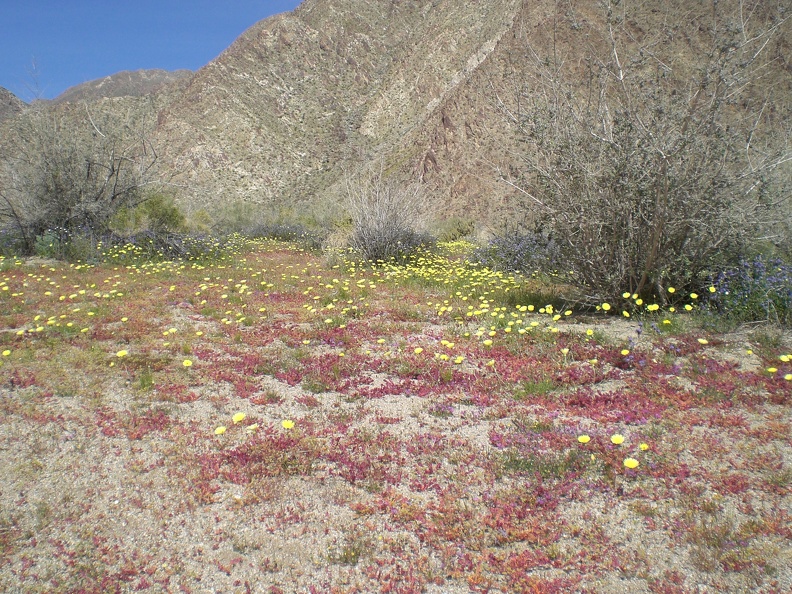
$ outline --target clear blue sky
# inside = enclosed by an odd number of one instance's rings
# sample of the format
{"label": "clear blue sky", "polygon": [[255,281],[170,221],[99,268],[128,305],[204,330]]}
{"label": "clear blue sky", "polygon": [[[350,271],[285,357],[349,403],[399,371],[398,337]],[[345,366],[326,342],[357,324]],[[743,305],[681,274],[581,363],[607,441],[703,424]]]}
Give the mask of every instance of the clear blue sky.
{"label": "clear blue sky", "polygon": [[258,21],[271,15],[292,10],[299,4],[299,0],[0,0],[0,85],[27,102],[35,98],[31,70],[35,62],[38,86],[42,98],[54,98],[69,87],[124,70],[159,68],[168,70],[185,69],[196,70],[216,57],[244,31]]}

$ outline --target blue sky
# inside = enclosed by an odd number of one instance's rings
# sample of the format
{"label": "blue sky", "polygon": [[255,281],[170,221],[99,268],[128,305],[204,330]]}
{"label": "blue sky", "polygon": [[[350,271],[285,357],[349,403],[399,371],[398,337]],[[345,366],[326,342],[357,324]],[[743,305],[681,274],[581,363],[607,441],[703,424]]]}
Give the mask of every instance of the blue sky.
{"label": "blue sky", "polygon": [[[0,0],[0,85],[27,102],[36,97],[35,87],[43,98],[54,98],[69,87],[124,70],[159,68],[170,70],[184,68],[196,70],[216,57],[246,29],[267,16],[295,9],[301,0]],[[30,76],[35,62],[36,77]]]}

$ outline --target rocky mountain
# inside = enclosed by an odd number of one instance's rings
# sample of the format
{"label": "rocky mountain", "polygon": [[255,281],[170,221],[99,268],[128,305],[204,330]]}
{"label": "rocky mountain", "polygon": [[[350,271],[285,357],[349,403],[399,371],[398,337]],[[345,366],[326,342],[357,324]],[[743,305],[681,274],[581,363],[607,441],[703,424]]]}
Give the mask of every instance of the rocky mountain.
{"label": "rocky mountain", "polygon": [[15,116],[23,111],[26,104],[12,93],[3,87],[0,87],[0,123],[4,120]]}
{"label": "rocky mountain", "polygon": [[[521,195],[510,183],[520,176],[523,147],[513,119],[530,88],[534,56],[556,56],[565,61],[581,61],[581,49],[605,34],[605,15],[599,3],[508,0],[306,0],[294,11],[255,24],[218,58],[196,73],[183,93],[160,113],[157,137],[165,152],[165,158],[193,205],[202,207],[240,201],[266,205],[282,211],[323,213],[343,200],[345,174],[382,158],[390,170],[405,178],[421,178],[439,216],[461,215],[478,220],[489,220]],[[777,32],[772,38],[767,69],[772,70],[774,109],[789,120],[791,91],[789,37]],[[668,30],[678,34],[660,41],[680,72],[706,54],[706,35],[696,39],[681,22]],[[688,5],[680,0],[665,2],[663,10],[647,5],[629,16],[630,35],[645,41]],[[700,29],[706,28],[706,6],[685,13]],[[754,8],[751,17],[769,24],[781,18]],[[737,3],[720,3],[724,10],[737,10]]]}
{"label": "rocky mountain", "polygon": [[124,71],[98,79],[90,81],[71,87],[51,101],[56,104],[68,102],[95,101],[103,98],[124,97],[138,97],[153,94],[162,90],[166,86],[173,85],[192,76],[193,72],[189,70],[168,71],[159,69],[146,69],[148,70]]}
{"label": "rocky mountain", "polygon": [[[118,110],[121,120],[145,123],[143,131],[158,149],[162,174],[187,210],[216,211],[234,203],[254,204],[286,216],[324,218],[337,214],[345,192],[345,177],[372,163],[382,162],[390,175],[422,180],[437,217],[456,216],[491,222],[522,194],[514,185],[522,172],[525,147],[518,127],[535,86],[536,64],[549,60],[580,65],[581,85],[585,85],[583,49],[608,36],[601,3],[566,0],[306,0],[295,10],[254,24],[217,58],[193,74],[152,72],[124,73],[69,90],[52,108],[89,131],[89,112]],[[705,42],[711,5],[694,6],[682,0],[637,5],[617,16],[635,44],[646,43],[668,74],[682,73],[708,52]],[[789,127],[792,80],[790,22],[781,8],[752,1],[747,21],[777,28],[764,52],[767,99],[763,117],[775,117],[781,127]],[[722,0],[717,6],[740,13],[738,0]],[[73,106],[77,97],[86,104],[82,110]]]}
{"label": "rocky mountain", "polygon": [[[408,2],[344,0],[306,0],[297,10],[258,23],[242,35],[225,53],[196,73],[184,93],[160,114],[157,136],[178,179],[191,189],[192,200],[207,205],[223,200],[292,206],[306,201],[319,208],[321,201],[337,202],[344,173],[384,155],[405,177],[452,166],[438,162],[438,133],[451,139],[458,124],[457,140],[466,137],[482,109],[494,112],[494,107],[481,102],[455,124],[446,113],[455,94],[466,85],[512,27],[521,5],[517,0],[493,0],[471,4],[455,0]],[[436,199],[447,199],[451,188],[445,187]]]}

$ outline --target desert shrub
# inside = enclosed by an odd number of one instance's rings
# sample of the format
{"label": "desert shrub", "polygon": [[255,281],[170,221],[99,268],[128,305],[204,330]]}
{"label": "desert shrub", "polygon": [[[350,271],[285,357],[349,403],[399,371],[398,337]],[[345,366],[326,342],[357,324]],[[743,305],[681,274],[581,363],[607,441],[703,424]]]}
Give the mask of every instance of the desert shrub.
{"label": "desert shrub", "polygon": [[[217,250],[212,245],[218,240],[198,235],[190,235],[183,233],[185,218],[170,197],[156,194],[133,206],[122,207],[108,222],[106,228],[96,229],[87,224],[79,228],[51,227],[36,236],[31,250],[27,248],[25,242],[16,234],[16,241],[11,242],[17,254],[30,253],[43,257],[88,262],[102,259],[104,248],[127,244],[135,247],[137,258],[144,255],[151,258],[175,258],[197,256],[203,257]],[[13,229],[5,235],[14,236]]]}
{"label": "desert shrub", "polygon": [[59,227],[48,229],[36,237],[32,250],[28,250],[23,242],[16,244],[18,254],[32,253],[39,257],[77,261],[96,261],[100,255],[99,238],[90,228],[75,230]]}
{"label": "desert shrub", "polygon": [[106,237],[103,244],[110,247],[105,252],[108,258],[117,261],[145,259],[146,260],[174,260],[178,259],[193,260],[210,260],[220,258],[227,250],[229,245],[235,241],[235,236],[217,236],[205,234],[173,233],[155,232],[147,230],[128,236],[123,237],[116,235]]}
{"label": "desert shrub", "polygon": [[460,217],[452,217],[439,222],[436,227],[434,234],[439,242],[452,242],[469,237],[475,232],[475,222],[469,219]]}
{"label": "desert shrub", "polygon": [[560,252],[558,246],[547,234],[533,231],[506,231],[491,239],[486,246],[476,249],[472,255],[473,260],[492,269],[512,271],[530,274],[536,271],[550,272],[556,268],[559,262]]}
{"label": "desert shrub", "polygon": [[402,260],[422,249],[431,248],[437,242],[431,234],[408,229],[404,229],[397,233],[357,233],[352,236],[352,248],[368,261],[377,261]]}
{"label": "desert shrub", "polygon": [[161,194],[155,194],[149,197],[141,204],[138,207],[144,214],[146,226],[152,232],[157,233],[182,232],[185,228],[185,216],[174,202],[172,197]]}
{"label": "desert shrub", "polygon": [[62,250],[58,258],[70,261],[77,261],[86,262],[99,260],[101,256],[101,245],[97,236],[88,230],[81,232],[76,232],[70,233],[68,237],[62,242]]}
{"label": "desert shrub", "polygon": [[150,231],[154,233],[178,233],[184,231],[186,227],[186,217],[175,203],[172,197],[159,193],[154,193],[147,196],[139,203],[133,206],[126,206],[120,209],[112,218],[109,225],[112,230],[120,235]]}
{"label": "desert shrub", "polygon": [[[228,252],[230,246],[237,244],[243,239],[237,235],[219,236],[208,234],[144,230],[132,233],[117,234],[113,232],[97,235],[89,231],[73,232],[61,229],[53,229],[37,237],[33,253],[37,256],[71,261],[90,262],[108,261],[116,263],[136,263],[142,261],[154,261],[184,259],[189,260],[216,260]],[[0,252],[4,255],[20,255],[28,253],[16,238],[0,234]]]}
{"label": "desert shrub", "polygon": [[55,258],[61,256],[61,235],[53,230],[47,230],[46,232],[36,237],[34,245],[34,254],[41,257]]}
{"label": "desert shrub", "polygon": [[25,243],[24,238],[20,235],[16,229],[10,228],[0,228],[0,256],[9,257],[17,256],[25,252]]}
{"label": "desert shrub", "polygon": [[306,212],[299,216],[287,208],[277,208],[242,202],[235,202],[218,209],[213,216],[203,215],[210,218],[212,231],[220,235],[226,235],[236,233],[249,238],[268,238],[297,243],[304,248],[312,250],[320,249],[327,234],[326,224],[312,212]]}
{"label": "desert shrub", "polygon": [[783,324],[788,326],[792,325],[792,266],[779,259],[769,259],[761,255],[751,259],[741,260],[738,265],[726,269],[719,273],[714,282],[715,292],[709,294],[708,305],[710,310],[739,322],[754,321],[770,321]]}
{"label": "desert shrub", "polygon": [[423,219],[425,199],[422,188],[418,183],[403,184],[392,178],[386,178],[382,166],[378,169],[373,169],[347,179],[347,193],[349,213],[352,221],[352,232],[349,245],[363,258],[374,261],[401,258],[413,253],[420,248],[435,244],[435,240],[429,233],[418,228]]}
{"label": "desert shrub", "polygon": [[204,209],[199,209],[189,213],[189,214],[186,218],[186,227],[191,233],[207,234],[211,233],[214,222],[211,215]]}
{"label": "desert shrub", "polygon": [[248,237],[257,238],[268,238],[297,243],[306,249],[315,250],[321,249],[326,232],[319,230],[309,229],[301,224],[291,223],[259,223],[259,224],[249,227],[245,233]]}
{"label": "desert shrub", "polygon": [[[154,184],[157,153],[142,132],[110,113],[88,113],[90,124],[78,129],[68,126],[69,118],[57,111],[37,107],[14,119],[5,142],[0,145],[0,177],[4,182],[0,200],[0,227],[14,232],[22,241],[26,253],[63,251],[65,234],[86,233],[100,235],[108,231],[110,219],[122,208],[140,203],[145,198],[142,190]],[[51,241],[58,235],[59,242]]]}
{"label": "desert shrub", "polygon": [[[611,1],[602,2],[600,16],[580,25],[580,55],[572,59],[560,54],[543,55],[540,42],[526,48],[525,85],[514,110],[504,109],[504,116],[514,123],[525,148],[523,174],[516,184],[531,219],[550,232],[560,248],[564,270],[592,304],[615,298],[623,292],[663,296],[667,286],[699,288],[717,268],[747,248],[747,243],[774,230],[789,201],[788,180],[790,129],[780,110],[771,114],[766,107],[782,100],[779,89],[763,79],[769,56],[777,51],[788,19],[775,7],[754,2],[749,20],[735,2],[685,3],[667,13]],[[680,59],[676,40],[684,37],[691,46],[688,58]],[[558,13],[553,22],[562,28],[570,14]],[[684,19],[666,19],[668,14],[685,14]]]}

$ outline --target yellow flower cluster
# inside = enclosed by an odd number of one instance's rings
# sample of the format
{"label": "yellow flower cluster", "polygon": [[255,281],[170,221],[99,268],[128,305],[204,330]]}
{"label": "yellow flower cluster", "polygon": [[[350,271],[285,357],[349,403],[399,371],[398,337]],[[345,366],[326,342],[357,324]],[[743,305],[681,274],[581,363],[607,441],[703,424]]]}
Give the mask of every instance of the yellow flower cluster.
{"label": "yellow flower cluster", "polygon": [[[638,467],[640,463],[635,457],[628,457],[624,459],[623,463],[625,467],[632,470]],[[625,438],[622,434],[616,433],[610,436],[610,441],[613,445],[620,446],[625,443]],[[582,434],[577,437],[578,442],[583,445],[587,444],[591,441],[591,437],[586,434]],[[642,452],[649,450],[649,446],[646,442],[639,445],[639,450]],[[596,460],[596,456],[592,454],[592,460]]]}

